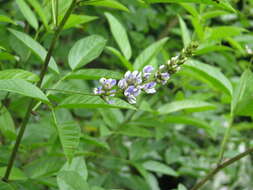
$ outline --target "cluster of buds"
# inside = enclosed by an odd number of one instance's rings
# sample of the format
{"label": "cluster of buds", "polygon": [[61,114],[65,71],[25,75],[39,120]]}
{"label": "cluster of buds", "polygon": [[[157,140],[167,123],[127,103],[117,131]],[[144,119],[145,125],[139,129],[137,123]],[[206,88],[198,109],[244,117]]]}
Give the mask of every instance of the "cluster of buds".
{"label": "cluster of buds", "polygon": [[[141,72],[137,71],[127,71],[124,75],[124,77],[117,82],[115,79],[111,79],[101,78],[99,81],[101,85],[100,87],[94,89],[94,94],[103,97],[106,101],[108,96],[123,95],[131,105],[136,103],[136,98],[140,95],[142,91],[148,94],[153,94],[157,92],[155,88],[157,84],[166,85],[171,75],[179,71],[181,67],[180,66],[185,63],[188,58],[192,56],[193,52],[197,47],[195,44],[191,44],[190,46],[184,49],[180,55],[171,58],[167,63],[160,66],[158,70],[154,73],[154,67],[150,65],[145,66]],[[112,103],[109,100],[108,103]]]}

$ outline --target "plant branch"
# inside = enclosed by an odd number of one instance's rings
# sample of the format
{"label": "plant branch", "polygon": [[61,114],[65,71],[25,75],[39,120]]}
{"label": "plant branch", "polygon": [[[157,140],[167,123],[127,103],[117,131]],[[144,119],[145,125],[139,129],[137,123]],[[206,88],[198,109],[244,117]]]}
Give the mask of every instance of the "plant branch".
{"label": "plant branch", "polygon": [[198,190],[209,180],[217,173],[221,170],[232,164],[237,161],[250,154],[251,153],[253,153],[253,148],[251,148],[249,149],[244,152],[239,154],[234,157],[231,158],[226,161],[225,161],[212,170],[209,174],[200,181],[192,188],[190,189],[193,190]]}
{"label": "plant branch", "polygon": [[[47,54],[43,65],[40,74],[40,79],[37,84],[37,88],[38,86],[40,88],[48,68],[49,63],[54,49],[59,36],[62,29],[74,8],[76,4],[77,0],[73,0],[71,5],[70,6],[56,30]],[[20,128],[16,141],[9,160],[5,174],[3,178],[3,181],[8,181],[18,150],[20,144],[26,128],[28,122],[31,116],[31,112],[34,104],[34,100],[31,100],[29,103],[25,116],[21,125]]]}

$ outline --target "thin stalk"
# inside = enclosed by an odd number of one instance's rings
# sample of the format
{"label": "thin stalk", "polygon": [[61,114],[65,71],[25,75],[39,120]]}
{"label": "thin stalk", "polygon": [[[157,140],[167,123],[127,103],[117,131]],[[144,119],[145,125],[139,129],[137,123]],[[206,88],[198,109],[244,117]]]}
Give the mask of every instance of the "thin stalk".
{"label": "thin stalk", "polygon": [[[50,60],[57,41],[61,31],[62,30],[64,25],[69,17],[74,8],[77,1],[78,0],[73,0],[72,3],[64,16],[61,22],[57,28],[54,34],[54,36],[47,54],[40,74],[40,79],[38,83],[37,82],[37,87],[39,87],[40,89],[43,80],[45,76],[46,72],[48,68],[49,62]],[[13,149],[7,167],[5,174],[3,178],[3,181],[8,181],[18,150],[20,144],[24,133],[28,122],[31,116],[31,112],[34,104],[34,100],[31,100],[28,106],[28,108],[22,123],[20,127],[20,131],[19,132]]]}
{"label": "thin stalk", "polygon": [[251,148],[249,149],[244,152],[239,154],[234,157],[233,157],[222,163],[215,168],[205,177],[200,181],[193,187],[192,186],[191,190],[198,190],[208,181],[217,173],[221,170],[227,167],[237,161],[250,154],[251,153],[253,153],[253,148]]}
{"label": "thin stalk", "polygon": [[231,113],[231,117],[230,119],[228,128],[227,128],[224,136],[223,139],[220,152],[219,155],[217,165],[218,165],[223,161],[223,157],[225,152],[226,146],[228,142],[228,140],[230,136],[231,131],[233,123],[233,116]]}

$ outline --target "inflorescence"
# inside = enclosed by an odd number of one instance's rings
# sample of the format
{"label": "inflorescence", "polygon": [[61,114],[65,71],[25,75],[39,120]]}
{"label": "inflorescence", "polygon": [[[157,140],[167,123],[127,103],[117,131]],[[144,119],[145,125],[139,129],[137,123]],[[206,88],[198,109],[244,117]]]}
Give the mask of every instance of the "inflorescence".
{"label": "inflorescence", "polygon": [[149,94],[153,94],[157,92],[155,88],[158,84],[163,85],[167,84],[168,80],[170,79],[171,75],[179,71],[182,65],[186,62],[188,58],[192,57],[194,51],[197,47],[196,43],[192,43],[186,48],[182,51],[180,55],[171,58],[167,63],[160,66],[156,72],[154,67],[150,65],[145,66],[141,71],[127,71],[124,75],[124,77],[117,82],[117,80],[109,78],[110,79],[102,78],[98,82],[102,85],[97,88],[94,88],[94,94],[100,96],[104,99],[109,103],[113,103],[107,98],[114,96],[124,96],[130,104],[136,104],[136,97],[142,92]]}

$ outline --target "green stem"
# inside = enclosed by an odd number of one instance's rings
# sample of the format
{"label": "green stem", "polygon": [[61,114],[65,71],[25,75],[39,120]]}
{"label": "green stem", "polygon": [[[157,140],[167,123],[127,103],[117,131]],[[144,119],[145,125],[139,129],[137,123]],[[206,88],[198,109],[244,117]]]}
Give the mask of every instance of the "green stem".
{"label": "green stem", "polygon": [[[28,106],[25,116],[21,125],[20,128],[16,141],[9,160],[5,174],[3,178],[3,181],[8,181],[18,150],[20,144],[24,133],[28,122],[31,116],[31,112],[34,104],[34,100],[31,100]],[[72,3],[64,16],[60,24],[56,30],[54,36],[47,54],[40,74],[40,79],[38,83],[37,82],[37,87],[39,87],[40,88],[46,73],[51,57],[57,41],[61,31],[62,30],[64,25],[69,17],[74,8],[77,1],[78,0],[73,0]]]}
{"label": "green stem", "polygon": [[221,170],[232,164],[237,161],[250,154],[251,153],[253,153],[253,148],[251,148],[249,149],[244,152],[239,154],[232,158],[231,158],[228,160],[222,163],[215,168],[205,177],[200,181],[192,188],[190,189],[193,190],[197,190],[199,189],[208,181],[217,173]]}
{"label": "green stem", "polygon": [[217,164],[219,165],[223,160],[223,157],[225,152],[226,146],[228,142],[228,140],[230,136],[231,130],[233,123],[233,116],[231,113],[231,117],[230,119],[228,128],[227,128],[224,136],[223,139],[220,152],[219,155]]}

